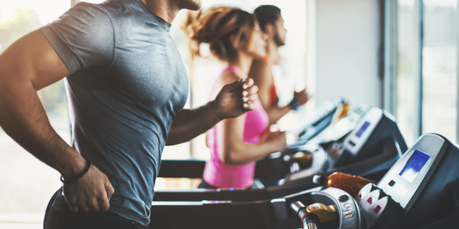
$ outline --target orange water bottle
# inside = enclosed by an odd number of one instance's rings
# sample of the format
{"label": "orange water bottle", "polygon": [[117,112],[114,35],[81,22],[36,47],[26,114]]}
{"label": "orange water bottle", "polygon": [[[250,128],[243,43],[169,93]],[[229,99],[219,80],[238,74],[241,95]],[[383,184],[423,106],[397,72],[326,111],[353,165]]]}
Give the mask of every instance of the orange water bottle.
{"label": "orange water bottle", "polygon": [[355,197],[363,186],[369,183],[377,184],[377,182],[372,180],[367,179],[362,177],[343,173],[339,172],[335,172],[326,177],[322,175],[316,175],[313,179],[314,183],[322,185],[326,187],[332,187],[341,189],[347,192],[352,196]]}

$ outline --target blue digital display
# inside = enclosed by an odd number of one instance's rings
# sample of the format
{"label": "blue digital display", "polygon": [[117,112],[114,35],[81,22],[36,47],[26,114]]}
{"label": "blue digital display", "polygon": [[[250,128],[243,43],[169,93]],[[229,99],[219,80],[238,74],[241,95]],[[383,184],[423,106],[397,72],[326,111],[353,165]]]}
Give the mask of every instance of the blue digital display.
{"label": "blue digital display", "polygon": [[370,124],[370,122],[365,122],[361,127],[356,134],[356,136],[360,138],[362,134],[363,134]]}
{"label": "blue digital display", "polygon": [[399,174],[402,177],[406,180],[410,182],[412,182],[423,167],[430,158],[430,156],[420,151],[416,150],[412,156],[404,167]]}

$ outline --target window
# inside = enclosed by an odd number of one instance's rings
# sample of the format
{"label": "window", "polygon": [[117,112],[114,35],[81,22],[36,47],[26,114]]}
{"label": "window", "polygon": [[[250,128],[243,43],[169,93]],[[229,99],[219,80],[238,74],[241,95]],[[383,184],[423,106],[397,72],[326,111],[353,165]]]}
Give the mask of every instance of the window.
{"label": "window", "polygon": [[[396,70],[388,77],[393,77],[393,85],[384,93],[393,93],[393,100],[388,108],[393,110],[401,130],[408,144],[412,145],[421,134],[432,132],[443,135],[453,142],[457,142],[457,72],[457,40],[456,36],[457,18],[456,8],[458,1],[450,0],[441,1],[427,0],[398,0],[390,2],[394,5],[388,9],[394,12],[389,19],[386,13],[386,21],[391,26],[395,27],[392,31],[395,38],[392,44],[395,50],[394,61]],[[386,46],[392,43],[386,39]]]}
{"label": "window", "polygon": [[438,133],[455,142],[457,138],[456,134],[457,128],[457,116],[456,112],[457,102],[457,77],[456,73],[457,67],[457,45],[456,30],[457,32],[456,11],[457,1],[453,0],[436,1],[434,0],[424,0],[424,19],[423,64],[422,69],[423,73],[422,114],[422,133],[433,132]]}
{"label": "window", "polygon": [[415,93],[416,63],[416,57],[415,53],[417,50],[416,42],[417,36],[414,17],[415,13],[414,4],[414,0],[400,0],[398,1],[397,24],[397,52],[398,56],[397,61],[398,66],[397,70],[396,83],[397,86],[396,91],[397,92],[396,96],[397,100],[396,115],[399,126],[406,140],[412,144],[417,137],[414,130],[415,126],[415,108],[416,102]]}

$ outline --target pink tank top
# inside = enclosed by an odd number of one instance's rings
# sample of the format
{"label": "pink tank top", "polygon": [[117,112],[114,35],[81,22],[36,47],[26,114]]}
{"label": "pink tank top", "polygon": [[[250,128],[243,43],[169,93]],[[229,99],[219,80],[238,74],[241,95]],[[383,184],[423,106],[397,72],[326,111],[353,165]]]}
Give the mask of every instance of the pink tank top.
{"label": "pink tank top", "polygon": [[[211,152],[211,158],[206,163],[206,164],[203,176],[204,180],[210,185],[222,188],[248,188],[253,184],[253,180],[255,168],[255,162],[250,163],[243,165],[237,166],[225,164],[219,157],[218,151],[217,132],[218,125],[217,125],[207,131],[207,144]],[[258,99],[255,103],[255,109],[246,113],[246,117],[243,135],[243,141],[249,143],[255,144],[259,142],[259,138],[268,126],[268,116]],[[230,66],[225,68],[221,74],[231,71],[235,73],[242,78],[242,73],[236,67]],[[214,92],[212,92],[211,98],[214,99]]]}

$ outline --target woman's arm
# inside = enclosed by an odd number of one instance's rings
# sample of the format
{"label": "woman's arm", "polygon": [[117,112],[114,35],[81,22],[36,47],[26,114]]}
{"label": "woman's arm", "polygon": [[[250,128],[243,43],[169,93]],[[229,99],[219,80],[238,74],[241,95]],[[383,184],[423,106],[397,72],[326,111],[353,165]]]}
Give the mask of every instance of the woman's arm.
{"label": "woman's arm", "polygon": [[[265,140],[261,140],[259,143],[255,144],[248,143],[243,141],[243,135],[246,115],[242,115],[238,117],[224,120],[217,125],[217,139],[219,148],[218,153],[221,160],[227,164],[236,165],[241,165],[256,161],[266,156],[267,154],[285,149],[287,146],[285,132],[278,132],[270,134]],[[226,84],[239,79],[239,78],[234,72],[227,72],[220,77],[216,87]]]}
{"label": "woman's arm", "polygon": [[259,160],[271,153],[283,150],[287,147],[286,140],[286,136],[285,132],[267,133],[269,135],[265,141],[262,140],[256,144],[248,143],[243,141],[243,136],[245,120],[245,115],[235,118],[225,120],[218,124],[217,132],[218,150],[219,157],[224,163],[232,165],[242,165]]}

